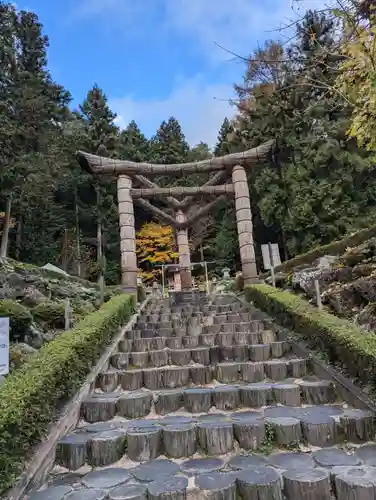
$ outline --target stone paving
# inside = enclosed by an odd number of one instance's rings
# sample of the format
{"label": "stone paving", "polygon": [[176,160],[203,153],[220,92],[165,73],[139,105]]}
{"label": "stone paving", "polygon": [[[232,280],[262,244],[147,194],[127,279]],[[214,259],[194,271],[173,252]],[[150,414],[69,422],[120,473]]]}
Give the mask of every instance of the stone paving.
{"label": "stone paving", "polygon": [[376,499],[376,453],[374,415],[368,411],[352,408],[340,398],[333,381],[319,379],[313,372],[309,359],[298,358],[289,342],[280,339],[273,331],[267,330],[254,312],[230,295],[220,295],[208,298],[201,294],[196,301],[175,304],[166,299],[153,299],[138,318],[134,328],[125,333],[105,372],[98,376],[96,390],[82,403],[80,423],[74,432],[64,437],[57,446],[55,466],[46,485],[29,495],[29,500],[183,500],[187,498],[221,500],[281,500],[316,499],[361,500]]}

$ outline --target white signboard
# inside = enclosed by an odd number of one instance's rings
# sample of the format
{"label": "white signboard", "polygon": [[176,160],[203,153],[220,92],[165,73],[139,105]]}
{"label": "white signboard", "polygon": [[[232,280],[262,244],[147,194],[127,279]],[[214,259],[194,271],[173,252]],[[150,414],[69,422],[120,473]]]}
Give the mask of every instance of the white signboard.
{"label": "white signboard", "polygon": [[[271,265],[269,251],[269,244],[265,244],[261,246],[263,261],[263,265],[265,270],[269,270],[271,269]],[[275,267],[281,264],[280,254],[279,251],[279,247],[277,243],[273,243],[275,244],[271,244],[272,255],[273,259],[273,263],[274,267]]]}
{"label": "white signboard", "polygon": [[0,317],[0,375],[7,375],[9,372],[9,318]]}

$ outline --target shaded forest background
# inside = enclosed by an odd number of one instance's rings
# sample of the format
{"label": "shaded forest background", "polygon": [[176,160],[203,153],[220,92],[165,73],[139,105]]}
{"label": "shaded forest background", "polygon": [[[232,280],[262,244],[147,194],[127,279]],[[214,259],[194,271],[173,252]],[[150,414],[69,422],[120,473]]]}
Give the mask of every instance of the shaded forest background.
{"label": "shaded forest background", "polygon": [[[103,269],[107,284],[119,283],[119,235],[115,178],[94,178],[81,170],[73,153],[80,149],[100,155],[123,159],[170,164],[203,159],[247,149],[273,138],[277,140],[278,150],[273,163],[255,168],[249,176],[257,256],[260,265],[260,244],[278,242],[284,259],[375,222],[376,179],[372,138],[375,128],[362,129],[364,106],[363,86],[349,75],[348,66],[361,56],[373,23],[364,23],[361,32],[348,36],[348,23],[337,13],[309,11],[294,27],[295,33],[288,45],[271,39],[244,59],[244,79],[235,84],[234,119],[225,119],[218,133],[217,143],[212,150],[204,143],[189,147],[179,122],[173,117],[166,117],[152,138],[147,138],[133,121],[122,131],[115,124],[116,115],[109,107],[104,89],[95,84],[78,110],[72,110],[70,92],[54,81],[48,69],[47,58],[48,39],[35,13],[17,10],[10,4],[0,1],[0,215],[1,255],[40,265],[51,262],[74,274],[95,280]],[[230,200],[218,204],[212,213],[191,229],[192,261],[216,260],[218,270],[225,266],[236,271],[239,261],[234,204]],[[136,230],[152,220],[150,214],[136,206]],[[192,185],[205,182],[205,176],[192,176],[179,181],[180,185]],[[365,70],[368,66],[354,63],[351,69],[367,82]],[[354,9],[352,19],[370,20],[369,11]],[[169,180],[161,177],[155,181],[165,186]],[[376,93],[373,87],[366,95],[370,99]],[[197,201],[205,205],[207,198]]]}

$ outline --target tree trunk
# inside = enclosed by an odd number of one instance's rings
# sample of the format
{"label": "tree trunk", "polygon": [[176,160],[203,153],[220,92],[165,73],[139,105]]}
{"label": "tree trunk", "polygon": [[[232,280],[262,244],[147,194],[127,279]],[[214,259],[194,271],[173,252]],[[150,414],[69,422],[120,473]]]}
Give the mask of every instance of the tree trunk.
{"label": "tree trunk", "polygon": [[65,272],[67,272],[68,268],[68,231],[66,228],[64,231],[63,241],[62,254],[62,267]]}
{"label": "tree trunk", "polygon": [[99,187],[96,188],[97,194],[97,261],[101,266],[102,260],[102,224],[100,208],[100,191]]}
{"label": "tree trunk", "polygon": [[12,200],[10,196],[6,201],[5,215],[4,219],[4,223],[1,241],[0,253],[0,257],[2,258],[6,258],[7,256],[8,245],[11,216]]}
{"label": "tree trunk", "polygon": [[15,256],[17,260],[20,260],[21,251],[22,247],[23,225],[23,217],[20,213],[17,223],[16,242]]}
{"label": "tree trunk", "polygon": [[77,264],[77,273],[78,277],[81,277],[81,257],[80,236],[80,226],[79,215],[78,196],[77,191],[76,189],[75,196],[75,207],[76,229],[76,250],[77,256],[76,254]]}
{"label": "tree trunk", "polygon": [[202,242],[200,244],[200,256],[201,262],[204,262],[204,254]]}

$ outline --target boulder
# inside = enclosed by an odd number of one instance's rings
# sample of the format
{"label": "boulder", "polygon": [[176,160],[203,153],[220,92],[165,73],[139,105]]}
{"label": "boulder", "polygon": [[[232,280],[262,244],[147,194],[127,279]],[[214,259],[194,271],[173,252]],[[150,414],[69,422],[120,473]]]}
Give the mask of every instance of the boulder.
{"label": "boulder", "polygon": [[9,366],[11,372],[19,368],[30,359],[31,356],[38,351],[25,343],[16,343],[10,345],[9,352]]}
{"label": "boulder", "polygon": [[52,301],[46,300],[35,306],[32,310],[32,314],[35,321],[40,324],[48,328],[63,329],[65,325],[65,303],[62,301],[58,301],[54,302]]}
{"label": "boulder", "polygon": [[0,301],[0,316],[5,317],[9,317],[10,325],[10,341],[23,341],[27,333],[27,329],[31,324],[33,320],[32,316],[29,310],[21,304],[14,300],[8,299],[4,299]]}
{"label": "boulder", "polygon": [[366,330],[374,332],[376,329],[376,302],[374,302],[369,304],[364,308],[356,315],[355,320],[357,324]]}

